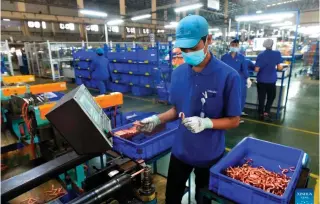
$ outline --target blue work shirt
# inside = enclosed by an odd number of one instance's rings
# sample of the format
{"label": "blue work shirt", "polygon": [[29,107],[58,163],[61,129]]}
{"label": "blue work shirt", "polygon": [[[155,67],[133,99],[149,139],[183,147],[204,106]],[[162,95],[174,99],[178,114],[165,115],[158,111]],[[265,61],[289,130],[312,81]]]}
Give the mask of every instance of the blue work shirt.
{"label": "blue work shirt", "polygon": [[110,79],[109,63],[107,59],[103,56],[96,56],[93,60],[93,64],[94,70],[91,75],[92,79],[99,80],[106,80]]}
{"label": "blue work shirt", "polygon": [[236,70],[242,78],[247,79],[249,76],[248,71],[248,67],[245,58],[242,54],[238,53],[237,52],[234,58],[233,58],[230,51],[230,53],[226,53],[226,54],[222,56],[221,60],[228,65]]}
{"label": "blue work shirt", "polygon": [[[202,108],[201,98],[205,97],[201,94],[206,91],[208,96],[203,109],[206,117],[213,119],[236,116],[241,116],[240,78],[238,73],[230,67],[217,59],[211,54],[211,59],[206,67],[200,72],[193,71],[191,66],[185,63],[181,65],[173,71],[170,92],[170,102],[175,106],[177,113],[183,112],[185,117],[200,116]],[[224,152],[225,146],[225,130],[207,129],[199,133],[193,133],[181,124],[178,128],[172,149],[173,155],[182,161],[188,164],[201,167],[208,167],[213,160],[220,156]]]}
{"label": "blue work shirt", "polygon": [[277,73],[276,66],[281,63],[283,62],[283,60],[280,52],[279,51],[269,50],[265,50],[257,56],[257,58],[255,66],[260,68],[258,73],[257,74],[257,81],[263,83],[276,83],[277,79]]}

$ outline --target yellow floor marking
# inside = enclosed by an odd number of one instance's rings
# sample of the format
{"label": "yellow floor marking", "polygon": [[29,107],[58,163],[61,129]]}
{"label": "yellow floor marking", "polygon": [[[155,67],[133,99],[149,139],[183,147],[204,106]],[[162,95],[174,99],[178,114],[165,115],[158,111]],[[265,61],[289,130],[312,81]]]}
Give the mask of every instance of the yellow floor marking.
{"label": "yellow floor marking", "polygon": [[319,181],[317,178],[316,184],[314,190],[314,203],[316,203],[314,204],[319,203]]}
{"label": "yellow floor marking", "polygon": [[319,135],[319,133],[305,130],[297,128],[288,127],[284,126],[271,123],[268,123],[256,120],[246,118],[242,118],[246,121],[248,121],[261,124],[272,126],[276,127],[283,128],[295,131],[297,131],[301,132],[315,135]]}

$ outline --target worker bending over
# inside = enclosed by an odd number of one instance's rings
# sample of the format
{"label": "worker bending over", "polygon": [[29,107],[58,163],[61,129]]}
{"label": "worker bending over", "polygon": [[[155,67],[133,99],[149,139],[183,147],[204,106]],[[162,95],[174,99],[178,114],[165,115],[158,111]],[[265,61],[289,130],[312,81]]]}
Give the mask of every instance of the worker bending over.
{"label": "worker bending over", "polygon": [[176,68],[173,72],[170,90],[170,101],[173,106],[170,110],[161,114],[152,116],[141,121],[142,125],[140,130],[150,132],[159,124],[178,119],[178,113],[184,113],[185,118],[181,119],[181,124],[175,134],[170,161],[166,191],[166,204],[176,204],[181,203],[185,188],[185,184],[189,176],[193,169],[196,176],[195,180],[196,186],[196,200],[199,200],[199,189],[208,187],[209,179],[209,168],[221,159],[224,153],[225,145],[225,130],[237,127],[239,124],[239,116],[241,115],[240,82],[239,74],[233,69],[216,58],[208,50],[208,46],[212,40],[212,36],[208,34],[208,24],[205,18],[197,15],[189,15],[181,20],[176,29],[176,41],[175,46],[181,49],[185,63]]}
{"label": "worker bending over", "polygon": [[92,76],[92,82],[96,84],[96,85],[99,90],[100,94],[105,94],[107,85],[110,80],[109,63],[106,57],[104,57],[104,52],[102,48],[99,48],[96,50],[97,56],[93,61],[93,66],[95,69],[92,73],[91,78]]}
{"label": "worker bending over", "polygon": [[[241,81],[241,106],[242,114],[244,115],[248,115],[244,113],[244,108],[246,100],[247,90],[247,86],[249,87],[251,86],[251,82],[249,78],[247,61],[246,61],[244,56],[238,52],[240,51],[239,44],[239,40],[236,39],[230,42],[230,52],[222,56],[221,60],[228,65],[234,69],[239,73]],[[244,122],[241,118],[240,123]]]}
{"label": "worker bending over", "polygon": [[[255,66],[255,71],[259,73],[257,73],[257,86],[259,105],[258,111],[259,111],[260,120],[264,120],[268,122],[272,122],[270,115],[270,111],[273,102],[276,96],[276,88],[277,74],[277,70],[282,70],[282,66],[279,64],[283,62],[283,60],[280,52],[272,50],[273,43],[273,39],[266,39],[263,44],[266,50],[259,54],[257,58]],[[265,106],[266,95],[267,97],[267,101]]]}

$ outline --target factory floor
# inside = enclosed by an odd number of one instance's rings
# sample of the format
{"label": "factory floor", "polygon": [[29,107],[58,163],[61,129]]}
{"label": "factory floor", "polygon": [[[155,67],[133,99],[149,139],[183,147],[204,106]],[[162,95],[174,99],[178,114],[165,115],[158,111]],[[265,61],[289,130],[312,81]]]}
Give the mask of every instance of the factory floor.
{"label": "factory floor", "polygon": [[[249,136],[272,142],[294,147],[304,150],[309,155],[310,159],[311,178],[309,182],[309,188],[315,188],[317,182],[319,178],[319,92],[319,81],[311,80],[305,76],[292,77],[292,82],[289,91],[289,95],[287,107],[284,118],[281,122],[268,123],[262,122],[257,120],[255,115],[252,111],[248,110],[249,116],[245,117],[245,122],[235,129],[226,131],[226,149],[228,150],[232,148],[245,137]],[[171,107],[167,105],[154,103],[153,97],[146,97],[142,98],[133,96],[129,94],[124,96],[124,104],[122,108],[123,112],[131,111],[162,112],[167,110]],[[164,203],[164,198],[166,179],[160,176],[156,176],[155,179],[158,193],[159,203]],[[168,166],[169,156],[158,161],[158,170],[162,175],[166,175]],[[9,138],[1,136],[2,145],[8,143]],[[38,79],[36,83],[49,83],[50,80],[42,79]],[[194,197],[194,184],[192,175],[192,197]],[[70,83],[67,88],[71,89],[76,86]],[[187,203],[187,195],[185,195],[182,203]],[[194,198],[191,203],[195,203]],[[93,91],[92,94],[98,94]]]}

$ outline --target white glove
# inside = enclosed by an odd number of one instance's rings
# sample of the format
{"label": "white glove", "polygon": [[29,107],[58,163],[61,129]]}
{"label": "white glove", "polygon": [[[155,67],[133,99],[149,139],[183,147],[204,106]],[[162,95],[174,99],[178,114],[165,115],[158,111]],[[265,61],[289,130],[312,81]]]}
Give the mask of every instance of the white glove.
{"label": "white glove", "polygon": [[139,130],[143,132],[152,132],[157,125],[161,124],[161,122],[158,116],[157,115],[153,115],[153,116],[146,118],[141,121],[140,120],[140,125],[138,127]]}
{"label": "white glove", "polygon": [[247,88],[250,88],[252,84],[252,83],[250,79],[251,78],[247,78],[247,86],[246,84]]}
{"label": "white glove", "polygon": [[207,118],[203,118],[195,116],[191,117],[189,117],[182,120],[182,124],[189,130],[193,133],[198,133],[204,130],[205,129],[213,128],[213,124],[211,120],[212,119]]}

